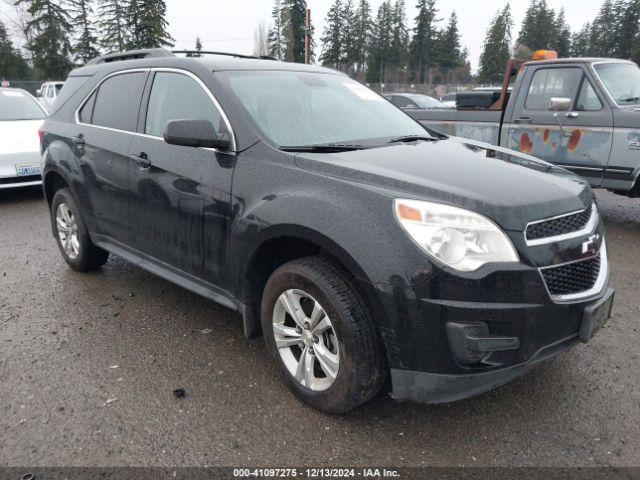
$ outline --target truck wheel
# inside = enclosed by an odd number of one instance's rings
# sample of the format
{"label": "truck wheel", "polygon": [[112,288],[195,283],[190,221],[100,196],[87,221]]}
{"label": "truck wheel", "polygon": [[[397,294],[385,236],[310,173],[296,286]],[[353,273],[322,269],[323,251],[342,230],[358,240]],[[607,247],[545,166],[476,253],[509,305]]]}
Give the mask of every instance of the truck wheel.
{"label": "truck wheel", "polygon": [[376,326],[344,270],[332,261],[321,257],[308,257],[286,263],[277,269],[268,280],[262,298],[261,311],[262,325],[268,352],[277,363],[284,381],[297,396],[315,408],[328,413],[342,413],[358,406],[376,395],[384,383],[387,374],[380,335]]}
{"label": "truck wheel", "polygon": [[66,187],[55,192],[50,211],[53,231],[63,257],[73,270],[84,272],[98,269],[106,263],[109,253],[93,244],[89,236],[79,210],[70,192]]}

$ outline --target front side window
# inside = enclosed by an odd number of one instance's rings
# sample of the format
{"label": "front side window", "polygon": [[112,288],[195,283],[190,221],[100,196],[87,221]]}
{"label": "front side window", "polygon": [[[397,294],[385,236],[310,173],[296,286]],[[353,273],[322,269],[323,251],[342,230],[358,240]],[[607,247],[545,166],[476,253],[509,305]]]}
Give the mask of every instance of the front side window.
{"label": "front side window", "polygon": [[533,78],[530,86],[525,104],[526,110],[549,111],[551,98],[568,98],[573,101],[576,97],[577,93],[583,73],[580,68],[544,68],[536,71]]}
{"label": "front side window", "polygon": [[130,73],[118,74],[106,79],[99,87],[95,101],[91,124],[126,131],[135,131],[138,117],[140,102],[146,78],[146,72],[132,72]]}
{"label": "front side window", "polygon": [[593,67],[609,94],[618,105],[623,106],[629,106],[640,105],[640,70],[637,65],[629,63],[603,63],[601,64],[595,64]]}
{"label": "front side window", "polygon": [[577,101],[576,106],[576,110],[581,111],[598,111],[602,109],[602,104],[590,82],[585,78],[582,85]]}
{"label": "front side window", "polygon": [[211,122],[216,130],[220,132],[226,131],[222,116],[208,95],[196,81],[184,74],[167,72],[159,72],[155,74],[150,96],[145,125],[145,133],[153,136],[162,137],[168,122],[172,120],[184,119],[199,120],[207,120]]}
{"label": "front side window", "polygon": [[228,83],[231,90],[266,138],[278,146],[310,146],[331,143],[346,143],[353,144],[408,135],[428,135],[424,128],[385,99],[361,84],[344,75],[289,71],[235,71],[219,73]]}
{"label": "front side window", "polygon": [[30,96],[24,92],[19,90],[0,89],[0,121],[38,120],[45,118],[45,114],[35,100]]}

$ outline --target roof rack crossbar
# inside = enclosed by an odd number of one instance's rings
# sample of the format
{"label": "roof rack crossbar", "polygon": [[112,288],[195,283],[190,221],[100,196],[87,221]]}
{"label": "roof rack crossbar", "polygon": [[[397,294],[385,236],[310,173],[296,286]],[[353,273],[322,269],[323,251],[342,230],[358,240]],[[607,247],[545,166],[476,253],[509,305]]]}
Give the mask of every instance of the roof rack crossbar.
{"label": "roof rack crossbar", "polygon": [[88,65],[92,65],[104,63],[108,63],[127,60],[150,58],[159,58],[176,56],[168,50],[160,48],[156,48],[154,49],[149,49],[135,50],[123,52],[112,52],[95,58],[86,63]]}

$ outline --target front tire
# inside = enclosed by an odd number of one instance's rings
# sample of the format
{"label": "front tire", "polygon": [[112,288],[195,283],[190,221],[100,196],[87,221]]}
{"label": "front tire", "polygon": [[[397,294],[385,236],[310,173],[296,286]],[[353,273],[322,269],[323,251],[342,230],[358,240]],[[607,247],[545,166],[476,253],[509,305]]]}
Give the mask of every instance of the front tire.
{"label": "front tire", "polygon": [[62,188],[55,193],[51,206],[51,218],[53,231],[63,258],[74,270],[83,272],[97,270],[107,262],[109,253],[96,246],[91,240],[79,210],[68,188]]}
{"label": "front tire", "polygon": [[277,364],[285,384],[301,399],[315,408],[328,413],[341,413],[357,407],[377,394],[384,383],[387,375],[382,344],[378,330],[346,272],[332,260],[321,257],[308,257],[289,262],[278,268],[268,280],[263,294],[261,310],[262,326],[268,351]]}

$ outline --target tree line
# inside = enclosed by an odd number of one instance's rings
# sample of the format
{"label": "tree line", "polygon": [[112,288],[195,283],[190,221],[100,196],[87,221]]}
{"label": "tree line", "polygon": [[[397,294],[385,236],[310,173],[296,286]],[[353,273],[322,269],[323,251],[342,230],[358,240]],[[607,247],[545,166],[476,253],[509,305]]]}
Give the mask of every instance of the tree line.
{"label": "tree line", "polygon": [[70,70],[105,52],[173,46],[173,40],[167,30],[166,5],[164,0],[19,0],[12,2],[17,14],[14,29],[25,39],[22,51],[12,43],[5,25],[0,22],[0,76],[17,80],[33,78],[52,79],[64,79]]}
{"label": "tree line", "polygon": [[630,59],[638,63],[640,59],[640,0],[605,0],[593,21],[585,25],[578,31],[572,32],[567,23],[563,9],[556,11],[548,5],[547,0],[531,0],[516,39],[512,41],[513,20],[511,10],[508,4],[496,13],[488,29],[480,59],[477,79],[478,83],[497,83],[503,78],[506,63],[511,56],[525,60],[531,58],[535,50],[544,49],[557,50],[559,57],[583,57],[588,56]]}

